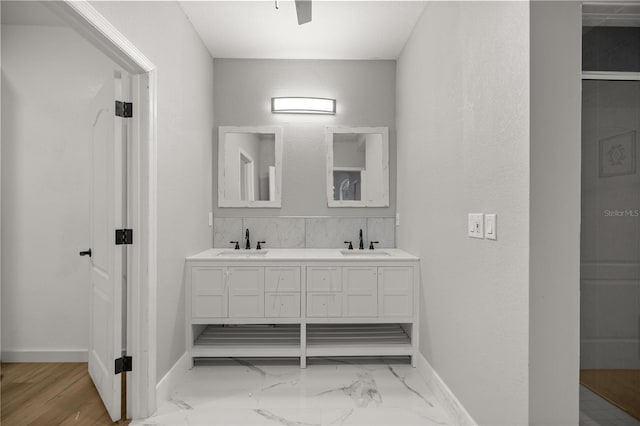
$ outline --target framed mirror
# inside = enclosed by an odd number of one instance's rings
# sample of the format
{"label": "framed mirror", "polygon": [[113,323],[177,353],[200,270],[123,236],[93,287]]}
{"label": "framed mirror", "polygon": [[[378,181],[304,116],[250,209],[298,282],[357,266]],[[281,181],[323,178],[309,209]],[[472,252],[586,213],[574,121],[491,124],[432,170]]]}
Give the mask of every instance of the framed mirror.
{"label": "framed mirror", "polygon": [[218,134],[218,207],[228,207],[281,208],[282,153],[282,128],[274,126],[248,127],[242,127],[220,126]]}
{"label": "framed mirror", "polygon": [[327,127],[326,132],[327,158],[327,195],[329,207],[389,207],[389,152],[388,127]]}

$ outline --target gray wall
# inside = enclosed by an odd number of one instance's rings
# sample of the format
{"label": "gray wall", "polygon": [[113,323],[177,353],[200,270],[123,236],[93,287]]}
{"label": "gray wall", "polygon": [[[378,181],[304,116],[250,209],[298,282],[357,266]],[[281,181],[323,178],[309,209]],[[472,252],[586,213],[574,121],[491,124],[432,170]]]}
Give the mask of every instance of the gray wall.
{"label": "gray wall", "polygon": [[[2,25],[2,183],[3,212],[2,219],[2,315],[3,361],[86,361],[89,341],[89,260],[78,256],[78,252],[90,246],[90,199],[91,153],[90,148],[92,117],[88,117],[85,112],[105,80],[113,80],[115,64],[68,27],[60,25]],[[39,11],[44,17],[49,10],[36,3],[22,3],[2,2],[2,8],[11,8],[13,20],[20,19],[26,24],[34,21],[33,13]]]}
{"label": "gray wall", "polygon": [[580,128],[581,6],[579,2],[560,1],[556,2],[531,2],[531,100],[530,253],[530,316],[529,419],[531,425],[565,425],[578,424],[579,324],[580,196]]}
{"label": "gray wall", "polygon": [[[284,128],[282,202],[282,209],[217,208],[217,170],[213,179],[213,217],[326,216],[351,216],[370,217],[391,216],[395,214],[396,161],[395,148],[395,61],[268,60],[238,59],[214,59],[214,112],[215,126],[280,125]],[[390,208],[328,208],[326,192],[326,166],[325,127],[334,125],[355,126],[389,126],[390,152]],[[272,114],[270,110],[271,96],[304,96],[337,98],[337,115]],[[217,169],[217,132],[214,136],[214,161]]]}
{"label": "gray wall", "polygon": [[[523,425],[528,423],[528,356],[529,154],[529,4],[521,2],[429,2],[398,61],[397,80],[398,186],[398,210],[401,220],[397,232],[398,247],[420,256],[422,277],[420,350],[476,421],[484,425]],[[467,238],[467,213],[498,213],[498,241]]]}
{"label": "gray wall", "polygon": [[157,380],[161,379],[185,351],[184,294],[184,258],[210,247],[212,231],[208,226],[207,214],[211,205],[211,137],[213,130],[213,60],[178,4],[171,2],[110,2],[96,1],[91,4],[101,13],[156,65],[158,70],[157,127],[158,203]]}

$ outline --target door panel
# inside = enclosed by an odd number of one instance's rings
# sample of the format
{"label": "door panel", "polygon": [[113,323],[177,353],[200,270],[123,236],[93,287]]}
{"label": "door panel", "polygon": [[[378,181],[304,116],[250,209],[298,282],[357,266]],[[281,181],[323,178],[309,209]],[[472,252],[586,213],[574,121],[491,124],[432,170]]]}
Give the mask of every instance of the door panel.
{"label": "door panel", "polygon": [[373,317],[377,316],[378,310],[378,272],[376,267],[343,267],[343,285],[344,307],[344,316],[351,317]]}
{"label": "door panel", "polygon": [[226,276],[226,268],[198,267],[192,268],[192,317],[199,318],[212,318],[227,317],[227,299]]}
{"label": "door panel", "polygon": [[110,416],[115,421],[121,418],[121,378],[115,374],[115,359],[121,357],[122,345],[122,246],[115,245],[115,229],[121,228],[123,222],[122,181],[122,164],[123,156],[121,123],[117,122],[114,109],[115,99],[121,95],[121,75],[117,79],[113,77],[107,78],[88,109],[88,118],[92,127],[91,140],[92,184],[91,207],[91,246],[92,250],[91,265],[91,319],[88,367],[91,376]]}
{"label": "door panel", "polygon": [[228,313],[229,317],[264,317],[264,267],[231,267],[228,271],[229,308]]}
{"label": "door panel", "polygon": [[413,268],[409,267],[379,267],[379,294],[380,316],[385,317],[405,317],[413,315],[412,300],[413,302]]}

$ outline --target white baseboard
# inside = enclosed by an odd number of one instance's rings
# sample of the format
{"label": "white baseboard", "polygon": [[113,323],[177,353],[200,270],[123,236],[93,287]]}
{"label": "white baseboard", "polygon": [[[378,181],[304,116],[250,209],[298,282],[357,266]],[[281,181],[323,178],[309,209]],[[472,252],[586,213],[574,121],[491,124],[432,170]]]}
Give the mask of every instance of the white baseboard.
{"label": "white baseboard", "polygon": [[88,362],[88,350],[56,350],[52,351],[48,350],[38,351],[3,351],[1,354],[1,358],[2,362],[12,362],[35,363],[33,362],[46,363],[75,362]]}
{"label": "white baseboard", "polygon": [[440,377],[421,353],[418,353],[417,360],[417,365],[418,371],[428,384],[434,393],[437,400],[448,412],[456,425],[477,426],[477,424],[446,384]]}
{"label": "white baseboard", "polygon": [[160,407],[161,403],[170,399],[171,392],[179,382],[186,374],[191,367],[192,361],[188,352],[185,352],[172,367],[162,378],[156,385],[156,407]]}

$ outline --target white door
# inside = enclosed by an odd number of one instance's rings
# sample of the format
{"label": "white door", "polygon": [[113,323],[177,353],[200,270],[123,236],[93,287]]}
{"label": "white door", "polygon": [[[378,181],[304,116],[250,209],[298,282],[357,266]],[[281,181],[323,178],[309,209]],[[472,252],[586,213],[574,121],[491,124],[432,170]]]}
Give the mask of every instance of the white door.
{"label": "white door", "polygon": [[115,374],[115,359],[121,357],[122,346],[122,307],[123,245],[115,245],[115,230],[123,228],[123,179],[122,118],[115,118],[115,98],[120,98],[122,89],[122,77],[117,71],[113,77],[107,78],[89,108],[92,130],[91,143],[92,147],[91,243],[92,255],[91,260],[90,335],[88,363],[89,373],[113,421],[121,419],[121,376]]}

